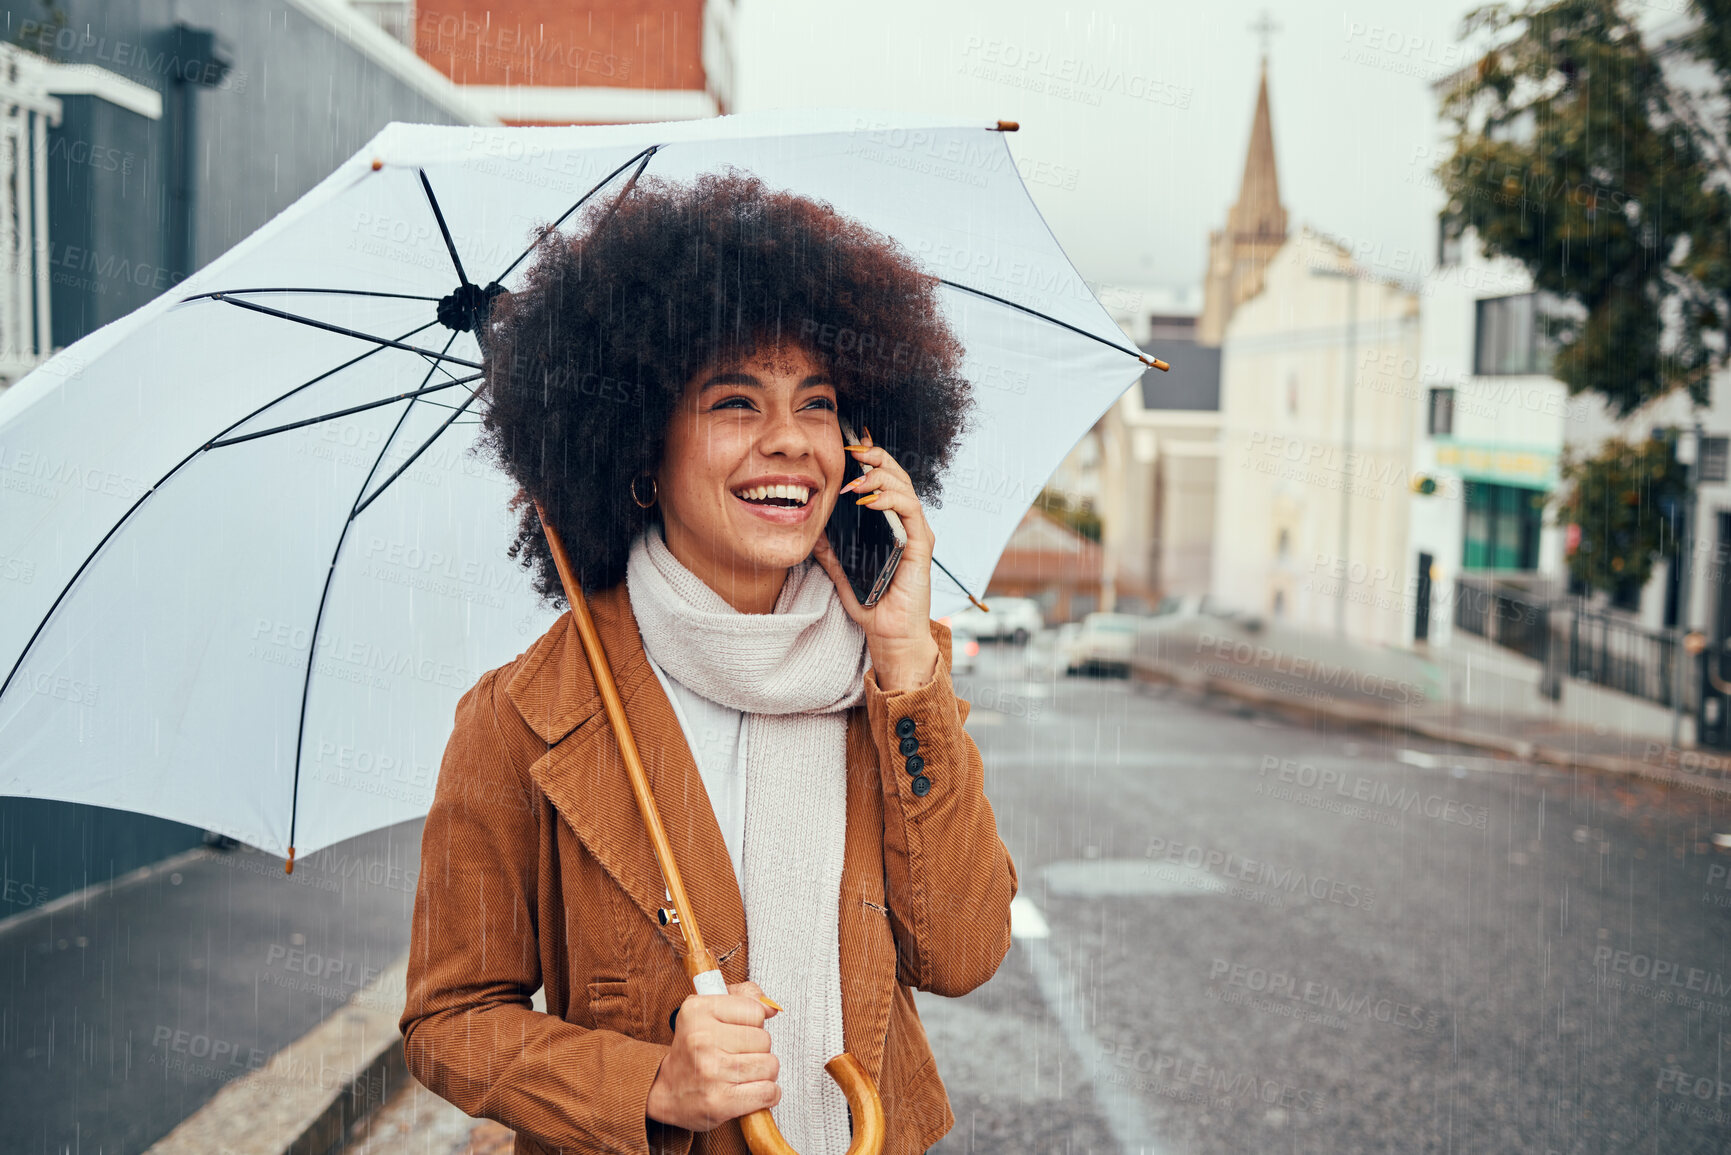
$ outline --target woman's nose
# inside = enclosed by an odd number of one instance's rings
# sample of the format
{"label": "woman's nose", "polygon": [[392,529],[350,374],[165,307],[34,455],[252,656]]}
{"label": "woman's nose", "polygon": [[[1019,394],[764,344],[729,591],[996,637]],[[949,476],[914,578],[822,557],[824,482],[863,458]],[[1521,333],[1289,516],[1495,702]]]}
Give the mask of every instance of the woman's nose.
{"label": "woman's nose", "polygon": [[783,456],[798,457],[810,454],[813,450],[809,430],[798,420],[792,411],[772,412],[758,443],[758,450],[766,456]]}

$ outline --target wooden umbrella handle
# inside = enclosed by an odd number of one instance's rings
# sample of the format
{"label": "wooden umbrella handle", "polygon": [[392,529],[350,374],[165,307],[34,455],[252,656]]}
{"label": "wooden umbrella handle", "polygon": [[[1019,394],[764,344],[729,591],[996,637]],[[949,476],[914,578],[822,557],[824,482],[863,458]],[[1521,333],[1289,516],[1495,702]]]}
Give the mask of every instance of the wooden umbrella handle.
{"label": "wooden umbrella handle", "polygon": [[[699,995],[726,994],[726,985],[716,962],[705,947],[656,806],[610,666],[584,596],[561,541],[537,500],[535,506],[607,717],[614,730],[630,783],[687,945],[685,967]],[[831,1059],[824,1067],[842,1089],[853,1118],[853,1137],[847,1155],[880,1155],[885,1136],[885,1119],[879,1095],[867,1072],[851,1054],[844,1052]],[[738,1120],[753,1155],[798,1155],[780,1133],[767,1107]]]}
{"label": "wooden umbrella handle", "polygon": [[[864,1068],[850,1053],[843,1052],[825,1064],[825,1069],[842,1090],[849,1106],[853,1129],[848,1155],[880,1155],[886,1136],[885,1116],[878,1092]],[[768,1108],[740,1117],[739,1122],[747,1143],[754,1155],[798,1155],[779,1131]]]}

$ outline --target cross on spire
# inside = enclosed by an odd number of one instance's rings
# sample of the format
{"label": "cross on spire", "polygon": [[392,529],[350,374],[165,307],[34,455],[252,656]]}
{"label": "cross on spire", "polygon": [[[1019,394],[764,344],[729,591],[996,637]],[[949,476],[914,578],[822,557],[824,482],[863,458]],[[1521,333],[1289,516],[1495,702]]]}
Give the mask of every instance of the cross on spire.
{"label": "cross on spire", "polygon": [[1265,8],[1256,21],[1255,19],[1247,28],[1259,36],[1262,56],[1266,60],[1269,53],[1271,35],[1281,30],[1281,26],[1274,21]]}

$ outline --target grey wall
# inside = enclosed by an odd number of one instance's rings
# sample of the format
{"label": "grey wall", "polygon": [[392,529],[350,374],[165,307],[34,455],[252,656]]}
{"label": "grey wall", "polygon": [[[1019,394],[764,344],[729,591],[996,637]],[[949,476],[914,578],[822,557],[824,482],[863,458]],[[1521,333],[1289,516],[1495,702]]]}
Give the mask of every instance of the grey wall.
{"label": "grey wall", "polygon": [[[50,134],[49,224],[54,344],[64,345],[142,305],[238,242],[317,183],[391,120],[454,124],[456,118],[289,4],[259,0],[40,0],[0,0],[0,37],[61,62],[94,64],[163,93],[165,114],[157,122],[93,97],[65,97],[62,124]],[[200,830],[139,815],[37,800],[0,798],[0,920],[201,842]],[[178,21],[215,30],[233,62],[227,76],[210,87],[180,83],[175,75],[215,78],[185,47],[173,28]],[[190,262],[181,257],[188,247],[175,226],[177,139],[191,123],[194,222]]]}

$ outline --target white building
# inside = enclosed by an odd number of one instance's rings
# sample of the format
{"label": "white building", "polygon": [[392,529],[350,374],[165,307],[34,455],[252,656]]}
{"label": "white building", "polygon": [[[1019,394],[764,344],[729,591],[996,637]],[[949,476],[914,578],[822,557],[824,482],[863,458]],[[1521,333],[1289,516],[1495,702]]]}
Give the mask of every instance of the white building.
{"label": "white building", "polygon": [[1567,584],[1562,535],[1551,507],[1572,413],[1565,386],[1547,374],[1550,353],[1539,301],[1523,268],[1509,260],[1486,260],[1472,235],[1446,243],[1422,285],[1422,335],[1417,359],[1384,367],[1386,386],[1404,392],[1414,404],[1413,471],[1435,483],[1434,493],[1412,495],[1411,541],[1403,568],[1403,594],[1412,602],[1404,640],[1449,643],[1462,577],[1474,586],[1496,581],[1546,598],[1561,593]]}
{"label": "white building", "polygon": [[1226,326],[1221,365],[1221,433],[1212,565],[1214,598],[1224,607],[1266,614],[1298,626],[1376,644],[1398,644],[1411,637],[1401,591],[1408,551],[1412,444],[1419,405],[1413,392],[1393,387],[1382,367],[1416,361],[1419,349],[1419,298],[1405,286],[1370,277],[1353,265],[1343,247],[1307,227],[1280,247],[1264,271],[1261,291],[1239,306]]}

